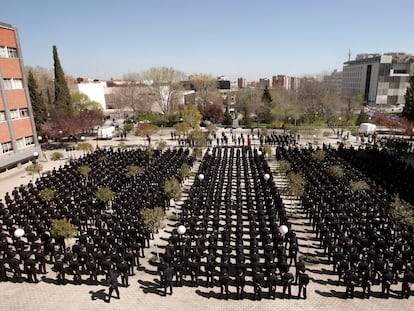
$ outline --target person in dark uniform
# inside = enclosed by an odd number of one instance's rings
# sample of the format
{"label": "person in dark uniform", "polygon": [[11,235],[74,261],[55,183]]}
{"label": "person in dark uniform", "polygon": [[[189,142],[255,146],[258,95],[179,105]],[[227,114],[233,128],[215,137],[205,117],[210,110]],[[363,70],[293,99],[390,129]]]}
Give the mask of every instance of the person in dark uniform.
{"label": "person in dark uniform", "polygon": [[262,296],[262,289],[264,281],[264,275],[260,270],[260,268],[256,268],[256,271],[254,272],[253,279],[254,291],[254,295],[253,299],[256,300],[256,295],[258,298],[258,300],[261,300]]}
{"label": "person in dark uniform", "polygon": [[371,288],[371,278],[370,269],[365,269],[360,272],[361,284],[363,291],[363,298],[365,298],[365,297],[369,299],[370,298]]}
{"label": "person in dark uniform", "polygon": [[79,284],[83,281],[82,280],[79,268],[79,261],[78,261],[76,256],[74,256],[70,262],[69,264],[70,270],[73,275],[73,281],[75,284]]}
{"label": "person in dark uniform", "polygon": [[301,292],[303,291],[303,298],[306,299],[307,299],[307,287],[309,283],[309,278],[308,274],[305,273],[301,273],[299,276],[299,281],[298,296],[299,300],[301,296]]}
{"label": "person in dark uniform", "polygon": [[37,279],[36,264],[36,263],[34,259],[34,255],[30,255],[24,262],[24,269],[27,275],[27,278],[29,282],[33,283],[37,283],[40,281]]}
{"label": "person in dark uniform", "polygon": [[226,301],[228,299],[229,291],[229,276],[227,270],[223,270],[220,275],[219,277],[219,281],[221,288],[221,295],[222,297],[225,292]]}
{"label": "person in dark uniform", "polygon": [[181,260],[178,258],[174,261],[173,266],[174,272],[176,277],[176,281],[179,286],[182,286],[183,276],[183,266]]}
{"label": "person in dark uniform", "polygon": [[170,295],[172,295],[173,291],[172,286],[172,282],[174,274],[174,270],[168,263],[163,273],[164,281],[164,292],[165,296],[167,293],[167,289],[169,286],[170,290]]}
{"label": "person in dark uniform", "polygon": [[282,298],[285,298],[286,288],[288,291],[288,299],[292,298],[291,297],[291,285],[294,279],[294,278],[292,274],[293,273],[288,272],[284,273],[282,277],[283,291]]}
{"label": "person in dark uniform", "polygon": [[118,286],[118,279],[119,273],[116,271],[110,271],[110,276],[108,280],[107,279],[107,283],[109,286],[109,292],[106,301],[107,302],[109,303],[112,296],[113,291],[115,291],[117,295],[117,299],[120,299],[120,296]]}
{"label": "person in dark uniform", "polygon": [[129,287],[129,280],[128,276],[129,268],[127,263],[122,257],[121,259],[117,265],[117,270],[119,271],[121,278],[122,286],[127,287]]}
{"label": "person in dark uniform", "polygon": [[351,297],[349,298],[353,299],[354,295],[354,289],[358,282],[358,280],[357,276],[352,269],[348,269],[345,273],[344,280],[345,281],[346,289],[345,298]]}
{"label": "person in dark uniform", "polygon": [[410,288],[412,283],[414,283],[414,272],[410,270],[407,269],[404,274],[402,284],[401,298],[409,298],[411,289]]}
{"label": "person in dark uniform", "polygon": [[95,261],[92,258],[87,261],[86,266],[87,272],[88,270],[90,280],[95,281],[97,281],[97,265]]}
{"label": "person in dark uniform", "polygon": [[66,281],[65,278],[65,271],[64,262],[61,260],[56,260],[54,263],[54,270],[56,271],[57,275],[56,274],[58,283],[63,283]]}
{"label": "person in dark uniform", "polygon": [[387,268],[386,268],[382,276],[382,296],[387,299],[389,298],[390,288],[391,285],[393,281],[393,275],[391,270]]}
{"label": "person in dark uniform", "polygon": [[275,299],[276,297],[276,296],[277,276],[275,270],[271,271],[267,279],[268,286],[269,290],[269,298]]}
{"label": "person in dark uniform", "polygon": [[19,260],[16,258],[16,254],[14,253],[12,253],[11,257],[8,261],[9,267],[10,269],[13,274],[13,281],[16,282],[20,282],[21,278],[21,272]]}
{"label": "person in dark uniform", "polygon": [[243,299],[244,294],[245,280],[245,271],[242,269],[238,269],[237,274],[235,279],[237,294],[237,299]]}

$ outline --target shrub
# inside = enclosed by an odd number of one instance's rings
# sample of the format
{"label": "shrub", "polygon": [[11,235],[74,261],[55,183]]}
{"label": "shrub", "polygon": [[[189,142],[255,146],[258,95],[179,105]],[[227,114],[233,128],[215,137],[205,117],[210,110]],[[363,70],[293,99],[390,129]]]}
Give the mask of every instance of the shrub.
{"label": "shrub", "polygon": [[326,151],[322,149],[318,149],[320,150],[317,150],[312,153],[312,157],[314,160],[323,161],[325,159],[326,155]]}
{"label": "shrub", "polygon": [[328,171],[329,175],[337,179],[339,179],[343,178],[345,173],[343,168],[337,165],[333,165],[329,167]]}
{"label": "shrub", "polygon": [[55,196],[55,191],[53,189],[49,188],[43,188],[39,193],[39,197],[40,197],[42,201],[48,202],[52,200]]}

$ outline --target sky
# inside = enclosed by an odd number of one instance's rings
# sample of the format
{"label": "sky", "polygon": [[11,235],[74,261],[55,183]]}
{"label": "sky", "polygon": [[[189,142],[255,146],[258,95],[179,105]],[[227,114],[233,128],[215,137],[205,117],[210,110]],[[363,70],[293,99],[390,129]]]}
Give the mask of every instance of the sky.
{"label": "sky", "polygon": [[66,74],[75,77],[86,77],[94,79],[120,79],[126,74],[142,72],[152,67],[170,67],[188,74],[210,74],[215,77],[224,75],[234,82],[240,76],[252,81],[280,74],[294,76],[315,75],[332,72],[335,68],[340,72],[350,50],[352,60],[359,53],[376,53],[399,52],[414,54],[414,45],[412,25],[414,4],[412,0],[387,1],[381,0],[223,0],[74,0],[22,0],[5,2],[0,11],[0,22],[10,24],[18,30],[25,65],[53,69],[52,46],[56,45],[61,64]]}

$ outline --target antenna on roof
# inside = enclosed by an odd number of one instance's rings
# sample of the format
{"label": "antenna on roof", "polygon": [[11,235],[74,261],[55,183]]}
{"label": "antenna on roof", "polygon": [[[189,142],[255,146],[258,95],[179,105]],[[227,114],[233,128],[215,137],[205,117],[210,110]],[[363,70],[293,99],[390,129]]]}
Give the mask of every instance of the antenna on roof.
{"label": "antenna on roof", "polygon": [[348,54],[348,61],[352,60],[351,59],[351,49],[349,49]]}

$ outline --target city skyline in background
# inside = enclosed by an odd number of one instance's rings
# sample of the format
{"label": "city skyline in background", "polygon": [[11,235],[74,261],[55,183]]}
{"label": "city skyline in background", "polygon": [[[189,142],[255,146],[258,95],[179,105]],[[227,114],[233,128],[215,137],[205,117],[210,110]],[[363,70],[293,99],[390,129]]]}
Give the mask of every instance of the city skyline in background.
{"label": "city skyline in background", "polygon": [[245,77],[249,82],[278,75],[301,76],[326,74],[336,69],[340,71],[351,50],[351,60],[358,54],[397,52],[414,53],[414,43],[410,38],[410,13],[414,8],[414,3],[404,0],[398,2],[398,6],[382,0],[361,2],[354,0],[339,3],[325,0],[307,1],[303,0],[242,2],[234,0],[223,2],[215,0],[197,3],[185,0],[173,1],[162,0],[146,2],[128,0],[117,3],[110,1],[75,1],[59,3],[47,0],[35,2],[25,0],[17,3],[9,2],[0,14],[0,21],[18,28],[25,66],[53,68],[52,46],[56,44],[65,74],[75,77],[89,77],[95,79],[121,79],[125,74],[144,71],[152,67],[172,67],[189,75],[199,73],[210,74],[214,77],[225,76],[234,82],[239,77]]}

